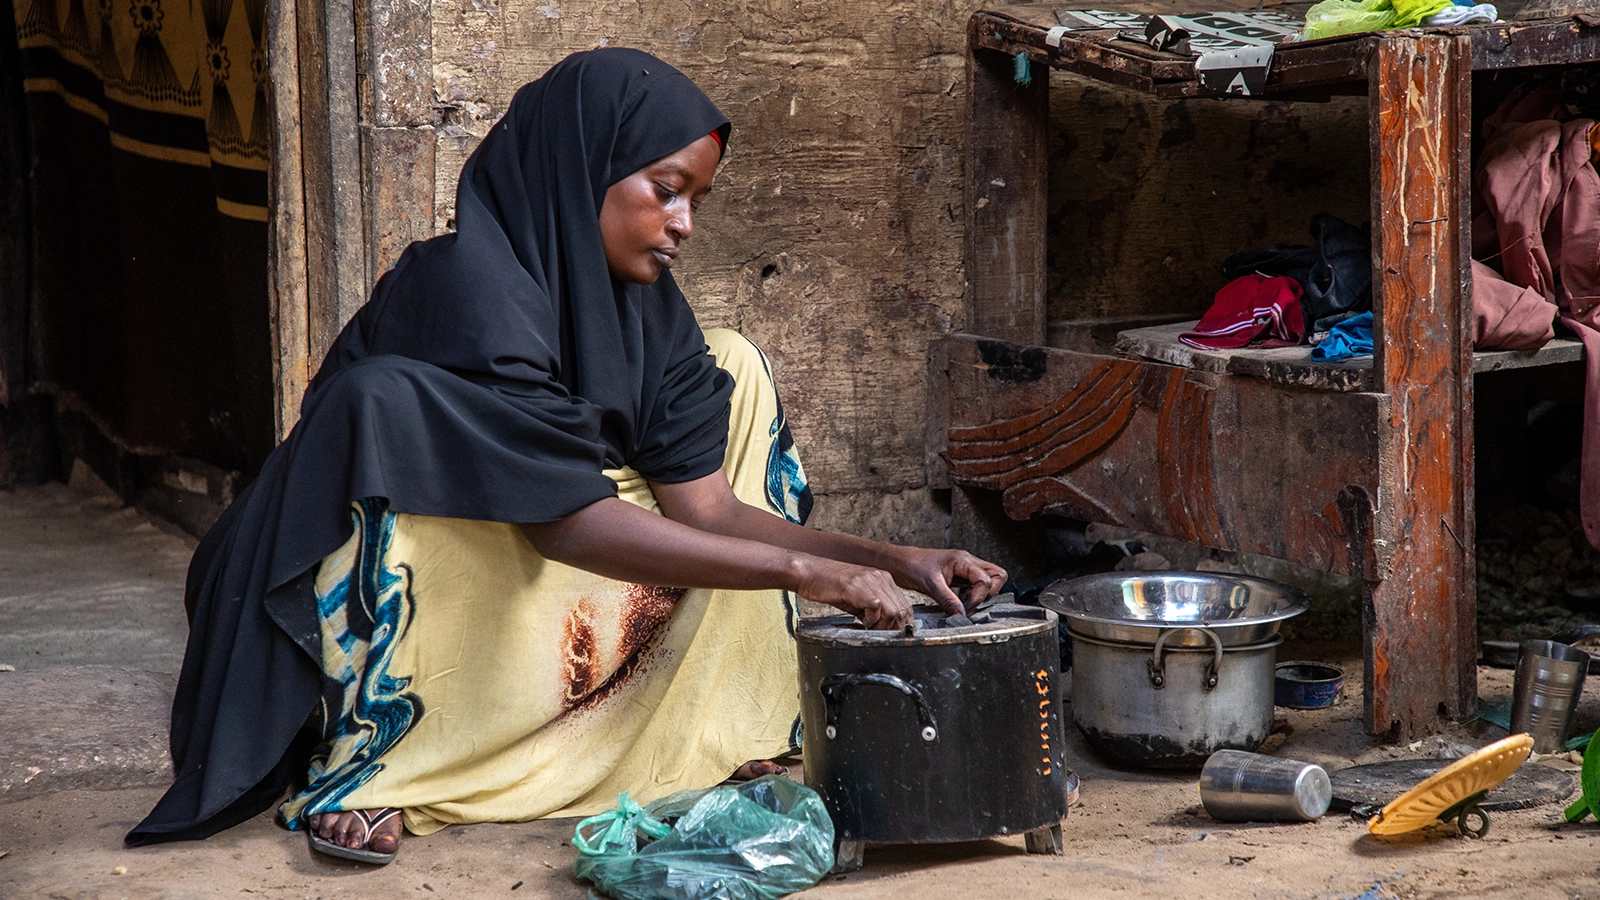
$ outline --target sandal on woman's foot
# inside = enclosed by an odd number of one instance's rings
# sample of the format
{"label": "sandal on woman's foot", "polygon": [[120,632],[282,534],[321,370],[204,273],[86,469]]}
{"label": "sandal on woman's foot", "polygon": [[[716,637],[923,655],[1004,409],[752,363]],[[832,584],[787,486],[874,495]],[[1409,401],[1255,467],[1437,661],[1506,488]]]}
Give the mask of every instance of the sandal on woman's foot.
{"label": "sandal on woman's foot", "polygon": [[790,768],[770,760],[752,760],[740,766],[729,778],[725,780],[724,784],[736,784],[745,782],[769,775],[775,775],[787,778],[791,776]]}
{"label": "sandal on woman's foot", "polygon": [[[396,807],[376,810],[359,810],[347,811],[355,816],[363,828],[360,846],[355,848],[346,847],[319,835],[315,826],[307,822],[307,832],[311,848],[325,855],[377,865],[389,864],[396,857],[398,849],[385,853],[369,849],[367,845],[375,831],[385,823],[400,815],[402,811]],[[336,815],[340,813],[332,812],[324,815]]]}

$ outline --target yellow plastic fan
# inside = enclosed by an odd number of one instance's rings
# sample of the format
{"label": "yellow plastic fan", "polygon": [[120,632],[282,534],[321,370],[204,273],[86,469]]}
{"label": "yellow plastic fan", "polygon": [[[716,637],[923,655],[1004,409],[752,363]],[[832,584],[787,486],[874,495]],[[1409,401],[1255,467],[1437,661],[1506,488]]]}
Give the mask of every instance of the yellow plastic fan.
{"label": "yellow plastic fan", "polygon": [[[1528,757],[1534,742],[1530,734],[1518,734],[1487,745],[1439,770],[1382,808],[1368,823],[1369,832],[1378,835],[1393,835],[1417,830],[1438,821],[1456,820],[1458,828],[1464,834],[1480,837],[1488,831],[1488,816],[1476,805],[1485,793],[1503,783]],[[1468,819],[1479,819],[1480,827],[1469,827]]]}

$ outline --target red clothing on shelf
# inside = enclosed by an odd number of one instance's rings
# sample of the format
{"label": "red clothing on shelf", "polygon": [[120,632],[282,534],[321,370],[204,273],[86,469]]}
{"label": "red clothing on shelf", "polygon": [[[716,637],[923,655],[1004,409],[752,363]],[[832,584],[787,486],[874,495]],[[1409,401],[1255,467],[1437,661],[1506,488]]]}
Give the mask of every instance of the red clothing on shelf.
{"label": "red clothing on shelf", "polygon": [[1269,277],[1252,273],[1234,280],[1218,291],[1210,308],[1192,330],[1180,336],[1181,342],[1203,349],[1235,349],[1245,347],[1259,337],[1265,337],[1272,347],[1299,344],[1304,336],[1304,320],[1300,305],[1302,288],[1296,280],[1287,276]]}

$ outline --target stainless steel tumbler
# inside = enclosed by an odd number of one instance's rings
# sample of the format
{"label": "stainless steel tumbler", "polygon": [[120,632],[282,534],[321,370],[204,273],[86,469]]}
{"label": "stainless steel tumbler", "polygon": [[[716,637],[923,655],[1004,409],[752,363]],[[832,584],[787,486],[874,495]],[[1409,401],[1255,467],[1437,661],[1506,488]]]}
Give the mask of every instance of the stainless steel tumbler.
{"label": "stainless steel tumbler", "polygon": [[1209,757],[1202,770],[1199,783],[1204,808],[1210,816],[1220,821],[1282,820],[1314,821],[1328,810],[1333,795],[1328,774],[1319,766],[1299,761],[1234,750],[1219,750]]}
{"label": "stainless steel tumbler", "polygon": [[1514,681],[1510,729],[1513,734],[1527,732],[1534,738],[1533,752],[1546,754],[1562,752],[1590,662],[1590,654],[1568,645],[1546,640],[1527,640],[1520,643]]}

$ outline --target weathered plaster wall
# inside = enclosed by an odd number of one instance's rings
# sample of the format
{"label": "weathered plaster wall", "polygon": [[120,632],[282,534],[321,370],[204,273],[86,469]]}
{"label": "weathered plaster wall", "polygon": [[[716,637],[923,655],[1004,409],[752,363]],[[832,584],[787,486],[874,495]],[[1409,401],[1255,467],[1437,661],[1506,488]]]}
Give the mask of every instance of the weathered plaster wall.
{"label": "weathered plaster wall", "polygon": [[[735,327],[766,348],[819,501],[815,524],[893,539],[935,543],[945,540],[947,513],[927,487],[923,464],[927,343],[963,326],[962,193],[965,23],[981,0],[373,0],[368,22],[363,143],[369,170],[369,279],[385,269],[409,241],[450,227],[459,167],[517,90],[570,52],[606,45],[641,46],[684,70],[731,116],[735,134],[715,192],[702,207],[678,277],[705,325]],[[1340,98],[1329,104],[1156,101],[1058,73],[1052,76],[1050,318],[1200,314],[1218,285],[1215,264],[1228,253],[1270,240],[1299,240],[1311,213],[1324,209],[1358,222],[1366,217],[1365,101]]]}
{"label": "weathered plaster wall", "polygon": [[942,541],[945,519],[926,489],[922,463],[926,344],[962,322],[960,164],[965,22],[976,3],[890,0],[433,0],[437,180],[433,202],[436,227],[448,227],[459,166],[517,89],[570,52],[607,44],[648,49],[688,73],[735,123],[731,148],[713,194],[702,207],[677,276],[705,326],[735,327],[765,347],[775,365],[783,400],[819,500],[816,523],[890,538]]}

